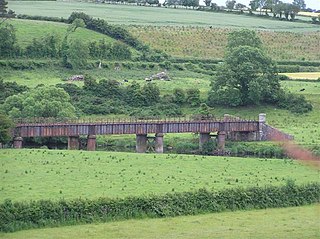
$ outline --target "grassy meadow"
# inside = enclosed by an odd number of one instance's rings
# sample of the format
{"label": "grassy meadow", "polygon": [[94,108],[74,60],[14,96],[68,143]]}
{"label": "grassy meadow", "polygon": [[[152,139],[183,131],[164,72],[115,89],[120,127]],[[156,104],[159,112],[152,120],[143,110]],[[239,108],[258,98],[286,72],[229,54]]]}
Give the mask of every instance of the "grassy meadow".
{"label": "grassy meadow", "polygon": [[113,24],[138,25],[177,26],[207,26],[227,28],[241,28],[245,27],[253,29],[257,29],[277,31],[306,32],[313,31],[318,31],[318,26],[312,24],[273,20],[261,18],[254,18],[246,16],[232,14],[205,12],[181,9],[172,9],[152,7],[142,7],[123,5],[97,4],[98,3],[51,1],[10,1],[8,7],[14,10],[18,14],[36,15],[58,17],[68,17],[73,11],[84,12],[91,16],[104,19]]}
{"label": "grassy meadow", "polygon": [[297,161],[289,160],[245,158],[212,157],[189,155],[166,155],[106,152],[67,151],[35,149],[31,150],[0,150],[1,166],[0,201],[2,202],[6,199],[17,201],[48,199],[56,200],[62,198],[67,199],[80,198],[116,197],[139,196],[153,194],[164,194],[168,192],[178,192],[191,191],[201,188],[206,188],[210,190],[220,190],[225,188],[273,185],[283,185],[290,179],[299,184],[319,181],[319,170],[312,168]]}
{"label": "grassy meadow", "polygon": [[[34,38],[40,38],[45,36],[48,34],[54,34],[59,36],[62,40],[67,31],[69,26],[68,24],[53,22],[36,21],[32,20],[13,19],[6,22],[14,26],[16,31],[16,35],[19,46],[24,47],[31,43]],[[99,33],[83,28],[78,28],[74,33],[70,34],[70,39],[80,39],[85,42],[94,41],[104,40],[107,42],[114,42],[115,40],[103,34]]]}
{"label": "grassy meadow", "polygon": [[[172,56],[181,58],[218,59],[223,59],[227,42],[227,36],[231,29],[221,28],[184,27],[170,26],[127,26],[126,29],[135,37],[152,48],[160,50]],[[297,33],[287,32],[259,31],[258,34],[262,41],[269,56],[275,60],[320,61],[320,49],[319,45],[320,39],[320,32]],[[14,19],[7,22],[14,26],[16,30],[16,35],[18,43],[22,48],[31,43],[34,38],[40,38],[50,33],[54,33],[62,39],[69,25],[62,23],[28,20]],[[80,39],[85,42],[94,41],[98,41],[103,39],[107,42],[114,42],[114,39],[102,34],[84,28],[80,28],[70,35],[70,39]]]}
{"label": "grassy meadow", "polygon": [[[36,149],[24,149],[20,150],[0,149],[0,204],[9,198],[14,202],[47,199],[52,200],[82,198],[95,199],[99,197],[122,198],[130,196],[161,195],[166,193],[192,191],[202,188],[215,191],[228,188],[273,185],[283,185],[292,180],[297,184],[319,181],[319,170],[296,160],[284,159],[216,157],[195,155],[157,154],[141,154],[122,152],[84,151]],[[102,4],[67,1],[9,1],[9,8],[20,14],[37,15],[67,18],[74,11],[82,11],[95,18],[102,18],[113,24],[123,25],[134,36],[152,48],[161,50],[176,58],[223,59],[228,35],[231,29],[248,28],[257,30],[268,54],[275,60],[320,61],[320,27],[313,24],[273,20],[232,14],[204,12],[181,9]],[[119,222],[30,230],[5,234],[0,232],[0,238],[172,238],[320,238],[319,223],[319,205],[311,205],[303,207],[232,212],[162,219],[131,220]],[[266,113],[268,124],[293,135],[297,143],[308,148],[320,147],[320,81],[314,81],[320,77],[319,72],[301,72],[299,73],[283,73],[293,79],[302,79],[306,81],[281,81],[282,86],[293,93],[304,95],[313,105],[313,111],[302,115],[294,114],[288,111],[265,105],[233,108],[217,107],[211,109],[213,115],[219,117],[226,113],[246,118],[257,118],[259,113]],[[57,62],[53,62],[51,66],[31,70],[15,70],[8,68],[0,68],[2,79],[35,88],[38,84],[53,85],[64,82],[70,75],[89,74],[98,80],[105,79],[116,79],[125,86],[135,80],[145,85],[145,78],[164,69],[110,69],[72,70],[57,66]],[[175,88],[187,89],[198,88],[204,101],[210,88],[211,76],[186,70],[168,70],[171,81],[154,81],[160,89],[161,95],[172,94]],[[31,43],[33,38],[39,38],[49,33],[57,33],[62,39],[69,25],[58,23],[15,19],[7,21],[14,25],[19,45],[24,47]],[[78,29],[69,37],[89,41],[104,39],[108,42],[114,42],[113,38],[85,29]],[[164,143],[187,139],[194,140],[196,136],[191,134],[175,135],[164,135]],[[200,110],[185,105],[182,110],[187,116],[196,113]],[[135,135],[115,136],[108,136],[104,139],[126,138],[132,143]],[[274,142],[261,142],[269,145]],[[81,87],[83,82],[76,82]]]}
{"label": "grassy meadow", "polygon": [[6,234],[0,232],[0,238],[13,239],[23,239],[27,238],[40,239],[67,238],[76,238],[80,239],[91,238],[100,239],[104,238],[115,239],[125,238],[138,239],[163,239],[161,238],[171,239],[184,238],[182,239],[204,238],[210,239],[217,238],[232,239],[236,238],[243,239],[247,238],[266,239],[272,238],[291,239],[298,239],[302,238],[309,239],[320,238],[319,224],[320,204],[306,206],[276,209],[229,212],[191,216],[184,216],[172,218],[156,219],[130,220],[115,222],[70,226],[55,228],[35,229],[22,231]]}

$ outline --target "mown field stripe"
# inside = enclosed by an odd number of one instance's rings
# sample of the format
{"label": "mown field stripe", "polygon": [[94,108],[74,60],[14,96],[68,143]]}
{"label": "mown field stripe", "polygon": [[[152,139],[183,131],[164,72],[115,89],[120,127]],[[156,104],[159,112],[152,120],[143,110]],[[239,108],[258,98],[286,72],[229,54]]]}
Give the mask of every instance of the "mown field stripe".
{"label": "mown field stripe", "polygon": [[6,234],[0,232],[0,238],[15,239],[23,239],[27,238],[40,239],[70,238],[85,239],[89,238],[102,239],[106,238],[113,239],[127,238],[136,239],[164,238],[168,239],[185,238],[183,239],[206,238],[210,239],[219,238],[229,239],[234,238],[259,238],[263,239],[280,238],[284,239],[319,238],[320,234],[319,228],[320,208],[319,204],[309,205],[309,206],[274,209],[228,212],[202,215],[192,216],[184,216],[173,218],[155,219],[133,220],[96,224],[69,226],[56,228],[36,229]]}

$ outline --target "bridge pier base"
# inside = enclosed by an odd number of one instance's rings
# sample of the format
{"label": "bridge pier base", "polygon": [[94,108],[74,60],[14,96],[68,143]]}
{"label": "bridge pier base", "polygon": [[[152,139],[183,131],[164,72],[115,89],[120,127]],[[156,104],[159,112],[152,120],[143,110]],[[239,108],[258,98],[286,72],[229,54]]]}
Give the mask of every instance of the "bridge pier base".
{"label": "bridge pier base", "polygon": [[139,153],[145,153],[147,150],[147,134],[137,134],[136,137],[136,152]]}
{"label": "bridge pier base", "polygon": [[264,130],[265,126],[264,128],[266,121],[266,114],[264,113],[260,113],[259,116],[259,131],[258,140],[260,140],[261,141],[266,139],[266,136]]}
{"label": "bridge pier base", "polygon": [[22,148],[23,138],[21,137],[15,137],[13,143],[13,147],[16,149],[21,149]]}
{"label": "bridge pier base", "polygon": [[217,136],[218,142],[218,147],[219,151],[224,151],[225,147],[226,132],[224,131],[219,131],[218,134],[218,138]]}
{"label": "bridge pier base", "polygon": [[88,135],[87,140],[87,150],[90,151],[95,151],[96,149],[96,135]]}
{"label": "bridge pier base", "polygon": [[199,150],[202,151],[204,144],[210,141],[211,138],[210,133],[200,133],[199,138]]}
{"label": "bridge pier base", "polygon": [[79,136],[69,136],[68,139],[68,150],[78,150],[79,148]]}
{"label": "bridge pier base", "polygon": [[158,153],[163,153],[164,149],[163,151],[163,134],[161,133],[157,133],[155,136],[155,152]]}

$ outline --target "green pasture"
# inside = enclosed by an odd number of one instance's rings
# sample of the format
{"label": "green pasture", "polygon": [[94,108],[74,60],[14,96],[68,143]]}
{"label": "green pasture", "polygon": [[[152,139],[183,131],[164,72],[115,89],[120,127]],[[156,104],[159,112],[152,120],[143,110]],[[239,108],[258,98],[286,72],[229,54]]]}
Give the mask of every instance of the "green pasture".
{"label": "green pasture", "polygon": [[309,239],[320,238],[319,223],[319,218],[320,208],[319,204],[306,206],[275,209],[245,211],[229,212],[191,216],[184,216],[172,218],[133,220],[129,220],[116,222],[70,226],[55,228],[35,229],[15,232],[13,233],[0,233],[0,238],[13,239],[23,239],[27,238],[40,239],[67,238],[76,238],[80,239],[91,238],[100,239],[104,238],[115,239],[125,238],[138,239],[161,239],[159,238],[174,239],[180,238],[187,239],[199,238],[208,239],[218,239],[222,238],[226,239],[243,238],[269,239],[273,238],[290,239],[298,239],[302,238]]}
{"label": "green pasture", "polygon": [[257,29],[279,31],[306,32],[313,31],[318,31],[318,26],[312,24],[282,21],[259,18],[254,18],[246,16],[232,14],[205,12],[181,9],[172,9],[152,7],[142,7],[123,5],[117,5],[77,2],[49,1],[45,2],[41,1],[10,1],[8,7],[16,11],[17,14],[22,14],[46,16],[59,17],[67,18],[73,11],[84,12],[93,17],[102,18],[113,24],[146,25],[197,26],[211,26],[216,27],[239,28],[248,27],[246,28]]}
{"label": "green pasture", "polygon": [[[111,69],[75,70],[56,67],[45,68],[32,70],[26,70],[18,71],[10,69],[1,68],[1,76],[6,81],[17,82],[18,84],[25,85],[29,87],[36,87],[38,84],[53,85],[60,83],[65,83],[67,78],[73,75],[88,74],[99,80],[104,79],[113,79],[121,81],[126,79],[130,81],[125,84],[129,84],[134,80],[142,84],[145,84],[145,78],[164,70],[162,69],[123,69],[119,70]],[[174,88],[184,88],[182,89],[194,88],[195,85],[201,89],[199,90],[205,94],[209,86],[209,78],[211,77],[202,74],[186,71],[171,70],[167,73],[173,81],[154,81],[160,88],[162,94],[168,93],[172,93]],[[82,82],[75,82],[79,85],[82,85]]]}
{"label": "green pasture", "polygon": [[[227,42],[228,33],[233,29],[227,28],[206,28],[185,26],[181,27],[175,26],[153,26],[129,26],[125,28],[141,41],[153,48],[163,51],[169,55],[182,58],[219,59],[224,58]],[[319,32],[298,33],[294,32],[264,31],[258,31],[258,35],[263,43],[266,52],[273,60],[301,61],[305,60],[316,61],[320,61],[320,50],[319,46],[320,36]],[[270,21],[271,26],[276,21]],[[248,27],[245,23],[242,27]],[[255,22],[256,18],[251,21]]]}
{"label": "green pasture", "polygon": [[146,154],[103,152],[44,150],[38,149],[26,150],[0,150],[1,168],[0,175],[0,202],[10,198],[14,201],[49,199],[56,200],[60,198],[70,199],[79,197],[86,198],[139,196],[153,194],[163,194],[169,192],[191,191],[201,188],[206,188],[210,190],[218,190],[233,187],[241,187],[270,185],[283,185],[289,180],[295,180],[297,184],[318,181],[319,177],[319,171],[297,161],[289,160],[244,158],[212,157],[189,155]]}
{"label": "green pasture", "polygon": [[[148,45],[153,49],[160,50],[174,57],[209,59],[223,59],[227,40],[227,36],[231,29],[223,28],[203,28],[187,26],[188,27],[166,26],[125,26],[128,31],[139,40]],[[303,60],[318,61],[320,58],[319,44],[320,36],[319,32],[300,33],[286,32],[260,31],[258,33],[265,47],[267,54],[275,60],[295,60],[299,61]],[[30,44],[34,38],[38,39],[49,34],[55,34],[59,36],[61,40],[67,31],[68,25],[63,23],[30,20],[12,19],[7,22],[15,26],[18,45],[23,48]],[[84,28],[80,28],[70,35],[70,39],[79,39],[86,42],[93,41],[98,41],[103,39],[107,42],[111,42],[115,41],[114,39],[102,34]],[[133,53],[137,54],[135,50],[132,49]]]}
{"label": "green pasture", "polygon": [[[34,38],[38,39],[47,35],[48,34],[55,34],[59,36],[62,40],[68,29],[68,25],[63,23],[52,22],[40,21],[29,20],[13,19],[13,20],[6,21],[11,24],[15,27],[16,31],[16,35],[18,43],[21,47],[24,47],[31,43]],[[70,39],[78,39],[85,42],[94,41],[98,41],[103,39],[107,42],[112,42],[116,40],[107,36],[103,34],[99,33],[83,28],[80,28],[70,35]]]}

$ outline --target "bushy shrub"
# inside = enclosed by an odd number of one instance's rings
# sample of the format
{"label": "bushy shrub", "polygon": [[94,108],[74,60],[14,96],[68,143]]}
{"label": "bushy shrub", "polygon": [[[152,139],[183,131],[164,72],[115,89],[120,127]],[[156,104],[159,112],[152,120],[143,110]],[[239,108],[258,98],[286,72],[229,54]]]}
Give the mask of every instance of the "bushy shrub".
{"label": "bushy shrub", "polygon": [[42,57],[53,58],[57,58],[59,55],[61,40],[57,35],[53,34],[49,34],[39,39],[34,38],[30,44],[26,47],[24,54],[25,55],[32,58],[38,58]]}
{"label": "bushy shrub", "polygon": [[177,153],[180,154],[193,154],[198,153],[199,148],[199,144],[198,143],[188,142],[184,142],[179,140],[174,146],[173,150]]}
{"label": "bushy shrub", "polygon": [[227,150],[232,154],[230,155],[241,156],[247,156],[249,155],[257,157],[263,157],[274,158],[272,157],[278,158],[282,158],[286,157],[284,150],[278,145],[269,145],[255,143],[239,142],[231,142],[229,141],[226,146],[226,150]]}
{"label": "bushy shrub", "polygon": [[200,97],[200,90],[195,88],[193,89],[187,89],[186,94],[186,102],[192,106],[192,107],[199,106],[201,102]]}
{"label": "bushy shrub", "polygon": [[228,88],[230,89],[222,89],[215,91],[210,91],[208,95],[208,100],[207,102],[209,106],[221,105],[230,106],[237,106],[242,105],[241,95],[238,89],[233,88],[235,89]]}
{"label": "bushy shrub", "polygon": [[293,73],[300,72],[300,68],[299,65],[280,65],[276,66],[278,67],[278,72],[281,73]]}
{"label": "bushy shrub", "polygon": [[277,105],[281,108],[287,109],[294,113],[306,113],[310,111],[312,111],[313,107],[311,103],[307,101],[305,97],[302,95],[298,95],[290,93],[287,93],[283,92],[281,96],[279,98]]}
{"label": "bushy shrub", "polygon": [[286,75],[278,75],[278,79],[281,81],[286,81],[291,79]]}
{"label": "bushy shrub", "polygon": [[43,16],[32,16],[24,14],[21,14],[17,15],[17,18],[22,19],[35,20],[44,21],[48,21],[59,22],[68,23],[67,19],[55,17]]}
{"label": "bushy shrub", "polygon": [[26,86],[19,85],[15,82],[4,82],[3,79],[0,78],[0,104],[4,103],[5,99],[10,96],[18,94],[24,92],[28,90],[28,87]]}
{"label": "bushy shrub", "polygon": [[286,185],[277,187],[275,186],[244,188],[235,188],[214,192],[203,189],[191,192],[174,193],[157,196],[131,197],[120,199],[99,198],[94,200],[86,199],[63,200],[57,201],[45,200],[25,202],[14,202],[7,200],[0,205],[0,231],[9,232],[30,228],[71,224],[87,223],[128,219],[134,218],[149,217],[153,218],[160,217],[168,217],[206,213],[251,209],[261,209],[279,207],[299,206],[314,203],[320,202],[320,183],[312,183],[305,185],[296,185],[293,180],[286,182]]}
{"label": "bushy shrub", "polygon": [[112,25],[108,24],[105,20],[101,19],[95,19],[82,12],[73,12],[68,19],[68,23],[72,23],[75,19],[82,19],[86,25],[86,28],[104,34],[121,41],[138,50],[144,51],[147,50],[147,47],[134,37],[125,29],[119,26]]}
{"label": "bushy shrub", "polygon": [[0,58],[13,57],[18,55],[20,50],[17,44],[16,34],[15,33],[15,28],[10,24],[3,23],[5,24],[1,25],[0,26]]}

